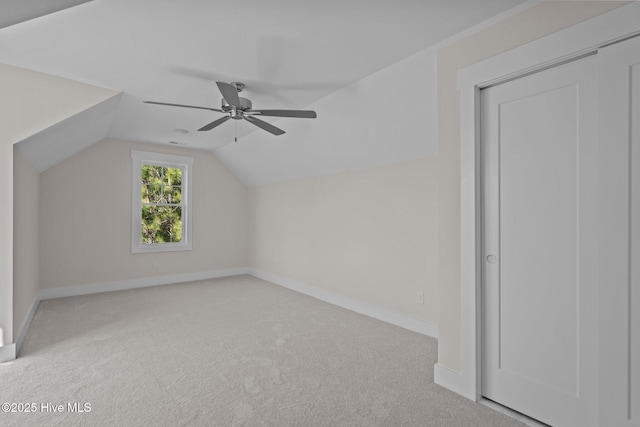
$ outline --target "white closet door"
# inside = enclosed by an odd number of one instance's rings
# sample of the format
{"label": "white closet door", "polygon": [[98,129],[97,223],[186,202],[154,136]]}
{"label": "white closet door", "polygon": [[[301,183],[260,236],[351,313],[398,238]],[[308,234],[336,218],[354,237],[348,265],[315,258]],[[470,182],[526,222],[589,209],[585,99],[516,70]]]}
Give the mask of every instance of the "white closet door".
{"label": "white closet door", "polygon": [[600,331],[601,341],[600,366],[601,426],[640,426],[640,36],[602,49],[598,54],[600,62],[600,132],[602,144],[600,154],[601,170],[601,206],[600,249],[601,253],[600,270]]}
{"label": "white closet door", "polygon": [[597,425],[598,313],[597,297],[598,163],[597,93],[598,85],[596,56],[591,56],[482,90],[483,210],[483,242],[484,246],[483,293],[482,392],[485,397],[551,425],[584,427]]}

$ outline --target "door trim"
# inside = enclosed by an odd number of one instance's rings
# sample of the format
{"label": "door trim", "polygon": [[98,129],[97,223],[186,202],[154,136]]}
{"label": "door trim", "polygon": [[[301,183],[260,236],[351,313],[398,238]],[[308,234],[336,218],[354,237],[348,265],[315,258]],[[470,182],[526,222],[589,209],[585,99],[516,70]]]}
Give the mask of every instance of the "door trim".
{"label": "door trim", "polygon": [[462,371],[455,381],[448,375],[443,375],[438,364],[435,369],[437,384],[438,378],[447,379],[442,385],[474,401],[481,399],[481,382],[480,355],[481,335],[480,331],[481,297],[480,289],[481,279],[479,258],[481,253],[481,193],[479,135],[480,89],[551,67],[596,52],[600,48],[636,35],[640,33],[640,3],[634,2],[602,15],[460,70],[458,77],[458,87],[460,91],[461,169],[461,347]]}

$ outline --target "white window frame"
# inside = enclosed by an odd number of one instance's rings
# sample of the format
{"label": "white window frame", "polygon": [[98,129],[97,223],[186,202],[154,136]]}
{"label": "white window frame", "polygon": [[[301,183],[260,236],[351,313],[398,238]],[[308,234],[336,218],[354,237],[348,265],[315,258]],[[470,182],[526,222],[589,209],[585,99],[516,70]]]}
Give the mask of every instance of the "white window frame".
{"label": "white window frame", "polygon": [[[189,157],[150,152],[131,150],[132,164],[132,232],[131,249],[132,253],[147,253],[192,250],[192,202],[191,198],[192,180],[192,172],[194,159]],[[141,243],[142,199],[141,201],[142,171],[142,165],[147,165],[178,168],[183,171],[182,182],[182,242],[176,242],[145,244]]]}

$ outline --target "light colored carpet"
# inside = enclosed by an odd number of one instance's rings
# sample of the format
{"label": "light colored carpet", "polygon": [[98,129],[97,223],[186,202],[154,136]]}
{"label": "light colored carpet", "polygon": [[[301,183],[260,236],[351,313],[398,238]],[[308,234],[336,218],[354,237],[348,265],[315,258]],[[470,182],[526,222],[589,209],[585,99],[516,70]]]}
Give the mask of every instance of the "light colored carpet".
{"label": "light colored carpet", "polygon": [[[117,426],[339,426],[523,426],[518,422],[433,384],[433,366],[436,361],[437,344],[436,340],[316,300],[247,275],[228,278],[43,301],[38,308],[18,360],[0,365],[0,402],[37,403],[37,413],[0,413],[0,426],[76,425]],[[67,403],[90,404],[90,412],[69,413]],[[42,412],[42,404],[64,404],[63,412]]]}

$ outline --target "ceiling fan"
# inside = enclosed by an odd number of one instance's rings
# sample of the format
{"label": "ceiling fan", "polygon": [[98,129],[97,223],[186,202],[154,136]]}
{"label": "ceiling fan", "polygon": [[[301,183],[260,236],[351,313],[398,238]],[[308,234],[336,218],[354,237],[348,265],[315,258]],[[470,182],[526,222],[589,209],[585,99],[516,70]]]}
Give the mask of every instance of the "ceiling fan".
{"label": "ceiling fan", "polygon": [[216,82],[218,88],[223,96],[221,104],[221,109],[207,107],[150,101],[144,101],[145,103],[169,106],[202,109],[214,111],[228,114],[202,127],[197,131],[208,131],[220,125],[230,119],[240,120],[243,119],[254,125],[275,135],[283,135],[285,131],[271,124],[257,118],[256,116],[288,117],[297,118],[317,118],[316,111],[304,110],[293,110],[269,109],[253,110],[251,101],[238,95],[245,87],[244,83],[236,82],[228,83],[220,82]]}

